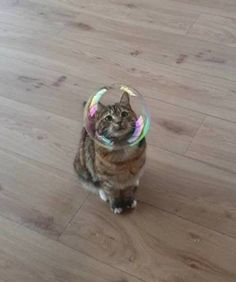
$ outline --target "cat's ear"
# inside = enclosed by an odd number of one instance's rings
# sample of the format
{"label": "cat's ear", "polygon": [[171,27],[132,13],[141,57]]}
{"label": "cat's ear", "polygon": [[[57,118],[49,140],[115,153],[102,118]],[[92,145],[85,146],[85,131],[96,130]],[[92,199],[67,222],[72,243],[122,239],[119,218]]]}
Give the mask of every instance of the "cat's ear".
{"label": "cat's ear", "polygon": [[105,108],[105,106],[100,102],[98,102],[97,107],[97,112],[99,112]]}
{"label": "cat's ear", "polygon": [[120,102],[120,104],[121,104],[127,107],[130,107],[130,101],[129,94],[127,92],[123,92]]}

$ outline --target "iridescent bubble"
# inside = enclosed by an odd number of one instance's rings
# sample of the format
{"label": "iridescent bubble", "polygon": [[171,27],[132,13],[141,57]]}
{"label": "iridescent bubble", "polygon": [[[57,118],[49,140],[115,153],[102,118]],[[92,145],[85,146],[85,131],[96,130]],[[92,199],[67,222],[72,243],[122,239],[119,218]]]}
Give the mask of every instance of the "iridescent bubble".
{"label": "iridescent bubble", "polygon": [[106,86],[101,88],[93,95],[89,99],[86,104],[84,111],[84,126],[90,137],[94,139],[97,143],[110,149],[118,149],[127,146],[131,147],[137,145],[147,134],[150,128],[150,115],[142,95],[136,90],[128,86],[114,84],[116,85]]}

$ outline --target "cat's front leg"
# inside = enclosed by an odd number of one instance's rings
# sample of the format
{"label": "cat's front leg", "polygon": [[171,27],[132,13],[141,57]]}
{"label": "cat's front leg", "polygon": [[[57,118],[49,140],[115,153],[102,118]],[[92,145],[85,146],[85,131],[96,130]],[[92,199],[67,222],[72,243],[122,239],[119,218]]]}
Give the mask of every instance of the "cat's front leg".
{"label": "cat's front leg", "polygon": [[113,213],[117,214],[121,214],[125,209],[125,204],[122,198],[120,197],[113,197],[115,198],[111,198],[109,202],[110,202],[110,206],[112,211],[113,211]]}
{"label": "cat's front leg", "polygon": [[112,187],[107,187],[104,189],[100,189],[99,194],[101,199],[104,201],[108,202],[113,213],[118,214],[122,213],[124,210],[136,208],[137,204],[137,202],[135,198],[135,193],[137,189],[136,185],[132,186],[131,186],[124,189],[115,189]]}
{"label": "cat's front leg", "polygon": [[99,195],[102,200],[109,203],[111,209],[115,214],[119,214],[123,212],[125,208],[125,205],[124,200],[121,194],[121,190],[114,188],[114,186],[108,183],[105,186],[103,182],[103,189],[100,189],[99,191]]}
{"label": "cat's front leg", "polygon": [[137,185],[132,186],[125,188],[127,189],[122,190],[122,196],[124,204],[124,206],[126,209],[135,208],[137,207],[137,201],[135,197],[135,193],[138,187],[138,182]]}
{"label": "cat's front leg", "polygon": [[121,195],[120,190],[113,189],[109,191],[109,202],[111,210],[116,214],[120,214],[124,211],[125,207],[125,203],[124,202],[123,197],[121,197]]}
{"label": "cat's front leg", "polygon": [[109,202],[110,202],[110,206],[112,210],[115,214],[119,214],[128,209],[133,209],[137,207],[137,201],[135,198],[134,192],[136,189],[136,187],[130,187],[120,191],[119,196],[111,196]]}

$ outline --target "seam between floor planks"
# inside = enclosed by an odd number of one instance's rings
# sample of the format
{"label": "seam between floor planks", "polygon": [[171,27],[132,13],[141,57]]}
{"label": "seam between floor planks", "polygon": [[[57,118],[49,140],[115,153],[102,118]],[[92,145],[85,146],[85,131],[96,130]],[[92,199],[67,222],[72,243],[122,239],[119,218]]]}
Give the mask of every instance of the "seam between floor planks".
{"label": "seam between floor planks", "polygon": [[[160,98],[148,97],[149,100],[158,101],[163,103],[164,104],[176,107],[176,108],[180,108],[180,109],[192,111],[193,113],[197,113],[203,115],[205,115],[205,118],[208,117],[216,118],[217,119],[236,124],[236,121],[233,121],[228,119],[204,112],[202,112],[198,110],[192,108],[186,107],[182,105],[175,104],[168,101],[166,101]],[[77,119],[66,116],[62,114],[55,113],[49,110],[45,110],[42,108],[35,105],[33,105],[25,101],[18,100],[14,98],[7,98],[4,96],[0,94],[0,97],[17,102],[18,103],[32,107],[38,110],[43,110],[41,111],[47,112],[51,114],[56,115],[63,118],[72,120],[73,121],[79,121],[79,115]],[[75,77],[75,76],[70,74],[64,73],[70,77]],[[48,86],[46,86],[50,89],[54,89],[52,87]],[[63,93],[63,91],[58,89],[59,92]],[[59,71],[58,74],[61,74]],[[6,86],[8,84],[7,82]]]}
{"label": "seam between floor planks", "polygon": [[[182,220],[187,223],[192,222],[190,223],[196,226],[200,226],[203,229],[208,230],[216,234],[220,234],[223,237],[225,237],[236,242],[236,238],[234,237],[229,236],[225,234],[223,234],[217,231],[213,230],[210,229],[205,226],[203,226],[200,224],[193,222],[190,221],[184,218],[180,217],[175,214],[170,213],[156,206],[151,205],[141,201],[141,203],[143,203],[147,206],[151,207],[156,210],[158,210],[164,213],[165,214],[170,215],[174,217],[181,218],[181,220]],[[111,264],[106,261],[100,259],[86,252],[80,250],[82,253],[87,255],[91,257],[92,258],[96,258],[99,262],[108,264],[108,265],[113,267],[115,266]],[[66,242],[60,241],[63,245],[71,247],[74,250],[78,249],[77,248],[67,244]],[[73,222],[68,225],[68,229],[73,223]],[[123,268],[117,268],[115,269],[122,270],[123,272]],[[87,203],[89,199],[89,196],[86,201]],[[63,232],[66,234],[67,229]],[[61,234],[61,236],[59,237],[61,237],[65,234]],[[141,277],[137,277],[137,278],[142,279]],[[146,233],[150,235],[148,232]],[[133,211],[134,213],[136,212],[134,211]],[[64,238],[60,239],[63,240],[63,239]],[[98,200],[99,202],[99,199]]]}
{"label": "seam between floor planks", "polygon": [[[88,199],[89,195],[89,192],[88,194],[79,208],[75,212],[67,222],[64,227],[60,234],[58,236],[56,240],[57,241],[59,241],[61,236],[62,236],[62,234],[66,231],[67,227],[68,227],[79,212],[84,205]],[[79,189],[83,189],[82,186],[81,188],[77,188]]]}
{"label": "seam between floor planks", "polygon": [[[183,154],[185,157],[186,155],[186,154],[191,146],[193,142],[195,137],[196,137],[198,133],[201,129],[202,126],[206,120],[208,115],[206,115],[203,119],[199,127],[195,133],[195,134],[187,147],[184,153]],[[193,157],[192,159],[194,159]]]}
{"label": "seam between floor planks", "polygon": [[[151,144],[150,146],[152,146],[158,148],[164,151],[172,153],[180,156],[184,156],[186,158],[197,161],[201,163],[207,164],[211,166],[222,170],[228,172],[232,173],[232,171],[226,168],[221,167],[214,164],[211,164],[205,161],[201,160],[199,160],[190,156],[185,155],[187,151],[184,154],[172,151],[166,148],[162,148],[161,146]],[[6,98],[0,95],[0,96],[9,101],[15,101],[20,104],[29,106],[30,108],[35,109],[36,109],[43,112],[43,113],[47,113],[59,118],[61,118],[70,121],[76,122],[76,120],[71,118],[65,117],[60,115],[46,110],[40,109],[34,106],[27,103],[21,102],[19,102],[14,99],[12,99]],[[201,128],[201,126],[206,118],[206,116],[209,116],[219,120],[223,120],[231,124],[235,124],[236,122],[232,122],[228,120],[226,120],[213,116],[209,115],[205,115],[202,122],[199,126],[194,135],[190,143],[192,143],[197,133]],[[189,144],[188,148],[190,148],[191,144]],[[24,155],[20,154],[19,155],[24,157]],[[3,151],[4,150],[6,149],[2,147]],[[78,120],[78,123],[82,122]],[[79,131],[78,133],[78,139],[79,137]],[[164,103],[168,104],[169,103],[163,102]],[[174,106],[179,107],[179,106],[174,105]],[[187,109],[191,111],[193,110],[189,109]],[[51,167],[55,169],[52,165]],[[149,99],[153,99],[155,98],[151,98]],[[15,153],[14,151],[11,152]],[[73,175],[73,173],[70,174]],[[36,159],[31,159],[34,160]],[[73,159],[72,162],[73,164]]]}
{"label": "seam between floor planks", "polygon": [[[167,6],[166,7],[166,8],[176,12],[180,9],[182,9],[186,10],[191,14],[204,14],[214,16],[226,17],[230,17],[234,16],[235,18],[235,15],[231,15],[226,11],[227,12],[223,12],[221,11],[223,10],[218,7],[217,8],[217,12],[211,12],[208,10],[212,10],[212,7],[205,6],[199,3],[188,3],[184,1],[180,1],[176,0],[178,1],[167,1],[169,2],[164,1]],[[69,4],[67,5],[63,3],[60,1],[49,1],[48,3],[47,1],[47,6],[52,8],[57,4],[61,5],[60,8],[65,9],[71,11],[77,7],[74,5],[70,8],[69,9]],[[158,5],[154,7],[150,7],[150,9],[157,9],[161,6],[162,8],[163,4],[163,1],[156,0],[152,2]],[[29,1],[33,4],[35,3],[35,0],[31,1],[33,0]],[[42,3],[42,0],[37,2]],[[79,10],[80,9],[76,10],[79,11]]]}
{"label": "seam between floor planks", "polygon": [[[218,231],[212,228],[206,227],[206,226],[191,220],[180,215],[154,205],[148,202],[139,199],[139,202],[143,203],[148,206],[155,208],[173,216],[180,218],[187,222],[200,226],[204,228],[222,235],[233,239],[236,240],[236,238],[227,234]],[[91,193],[88,193],[88,195],[82,204],[74,214],[68,221],[65,227],[62,232],[58,235],[58,239],[54,241],[60,240],[60,238],[66,230],[76,216],[80,211],[82,207],[88,200]],[[0,215],[0,217],[6,218],[6,219],[16,223],[24,228],[28,229],[37,233],[40,233],[28,227],[22,225],[18,222],[11,219],[5,216]],[[197,162],[206,164],[205,163],[205,162],[185,156],[171,152],[168,153],[175,154],[188,159],[191,159]],[[21,157],[26,160],[32,160],[29,158],[15,153],[8,150],[7,149],[7,153],[13,155],[17,155]],[[33,160],[34,161],[42,165],[45,165],[42,162]],[[211,167],[215,167],[214,165],[206,163],[207,165]],[[70,174],[69,172],[62,172],[69,175],[73,175],[73,173]],[[6,150],[5,150],[0,147],[0,151],[6,152]],[[79,187],[79,179],[78,181],[78,189],[84,189],[81,187]],[[49,165],[45,164],[47,166],[51,168],[56,169],[55,168]],[[233,171],[229,171],[230,174],[234,175],[235,174],[231,172]],[[46,235],[42,234],[39,235],[44,236],[48,238]],[[222,170],[224,169],[216,167],[218,168],[216,169]],[[166,151],[168,152],[167,150],[159,149],[160,150]],[[100,200],[98,197],[98,201]],[[50,238],[49,238],[49,239],[53,240]]]}
{"label": "seam between floor planks", "polygon": [[[66,119],[64,120],[70,121],[70,120],[74,122],[78,121],[78,125],[81,121],[67,117],[45,110],[42,109],[27,103],[23,102],[16,101],[15,99],[10,99],[5,97],[0,95],[3,99],[10,101],[8,102],[12,101],[16,102],[20,104],[28,106],[33,109],[36,109],[43,112],[43,113],[47,113],[59,118]],[[222,170],[228,172],[233,173],[232,171],[226,168],[221,167],[214,164],[211,164],[205,161],[201,160],[199,160],[190,156],[185,155],[187,151],[184,154],[176,152],[161,147],[157,145],[151,145],[149,146],[152,146],[158,148],[164,151],[172,153],[180,156],[184,156],[186,158],[197,161],[201,163],[207,164],[211,166]],[[206,115],[204,113],[200,113],[204,115],[205,115],[201,123],[195,133],[190,143],[192,143],[197,133],[200,130],[203,123],[207,116],[212,117],[219,120],[222,120],[231,124],[236,124],[236,122],[234,122],[210,115]],[[179,106],[168,103],[161,101],[166,104],[172,105],[178,108],[178,107],[182,108]],[[191,109],[187,108],[187,109],[191,111],[196,112]],[[3,151],[6,148],[1,147]],[[21,154],[20,154],[19,155],[23,157],[25,156]],[[150,99],[156,100],[158,99],[151,98]],[[78,131],[78,139],[80,133]],[[188,148],[190,148],[191,144],[189,144]],[[52,165],[51,167],[55,169]],[[11,152],[15,153],[14,151]],[[41,163],[40,160],[39,163]],[[73,173],[70,174],[73,175]],[[34,160],[36,159],[31,159]],[[73,164],[73,159],[72,162]]]}
{"label": "seam between floor planks", "polygon": [[[181,70],[187,71],[193,74],[197,74],[205,76],[223,80],[223,81],[235,83],[236,82],[236,78],[235,80],[229,79],[231,78],[222,77],[219,75],[214,75],[207,73],[207,74],[203,72],[199,71],[194,71],[191,69],[185,67],[181,67],[180,71]],[[176,69],[176,72],[179,77],[182,77],[189,78],[183,74],[178,73],[178,65],[174,66],[170,64],[162,62],[157,62],[154,64],[159,65],[167,66],[171,68]],[[15,58],[13,59],[18,60],[31,65],[36,66],[42,69],[47,70],[51,68],[40,66],[31,62],[31,63],[23,59],[19,58]],[[200,41],[216,44],[222,47],[223,46],[226,48],[229,46],[225,46],[218,43],[202,40]],[[70,75],[71,76],[76,77],[76,75],[74,74],[65,72],[65,73]],[[4,58],[5,57],[12,59],[12,57],[4,54]],[[214,84],[208,82],[208,85],[210,85],[214,87]],[[195,80],[198,81],[203,81],[201,80]],[[13,51],[14,51],[14,49],[10,49]],[[145,61],[149,61],[147,60],[145,59]],[[51,69],[54,71],[56,70]],[[184,36],[186,35],[181,35]],[[233,47],[228,47],[231,48]]]}
{"label": "seam between floor planks", "polygon": [[188,33],[189,35],[189,32],[196,23],[198,20],[200,16],[200,14],[199,14],[193,23],[189,26],[188,31],[187,29],[184,35],[185,36],[188,38],[189,38]]}
{"label": "seam between floor planks", "polygon": [[10,222],[8,223],[14,224],[19,228],[23,230],[28,231],[31,233],[46,239],[47,240],[55,242],[60,245],[66,247],[66,248],[71,250],[75,253],[79,254],[83,254],[85,256],[97,261],[114,269],[124,273],[135,278],[139,281],[146,282],[141,278],[134,275],[133,274],[115,267],[107,263],[101,261],[97,259],[97,258],[87,254],[85,254],[82,252],[65,244],[59,240],[54,239],[44,236],[46,235],[41,234],[34,230],[24,226],[19,223],[0,215],[0,218],[2,218],[8,221]]}
{"label": "seam between floor planks", "polygon": [[[81,253],[89,257],[109,266],[110,266],[110,267],[123,272],[129,275],[134,277],[135,278],[140,279],[138,280],[145,282],[149,282],[144,280],[140,277],[136,276],[131,273],[126,271],[123,269],[118,268],[111,264],[103,261],[101,260],[97,257],[93,256],[89,254],[85,254],[84,252],[79,251],[75,248],[72,247],[68,245],[62,241],[61,242],[60,237],[57,242],[58,242],[62,245],[73,250],[74,251],[78,253]],[[61,237],[66,230],[59,236]],[[116,216],[115,214],[114,216]],[[69,228],[69,225],[68,226]]]}

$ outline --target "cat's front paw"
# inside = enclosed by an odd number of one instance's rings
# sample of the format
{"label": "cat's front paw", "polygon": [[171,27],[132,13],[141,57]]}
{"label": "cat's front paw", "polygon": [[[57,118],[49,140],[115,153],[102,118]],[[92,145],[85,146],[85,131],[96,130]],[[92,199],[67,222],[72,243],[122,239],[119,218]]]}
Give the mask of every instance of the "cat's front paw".
{"label": "cat's front paw", "polygon": [[127,198],[125,202],[125,204],[126,208],[131,209],[133,209],[137,207],[137,200],[136,200],[133,198]]}
{"label": "cat's front paw", "polygon": [[119,207],[121,208],[116,208],[112,209],[113,213],[116,214],[121,214],[123,212],[123,208]]}
{"label": "cat's front paw", "polygon": [[111,210],[112,210],[114,214],[121,214],[124,210],[124,203],[123,201],[119,199],[115,199],[112,203],[111,206]]}

